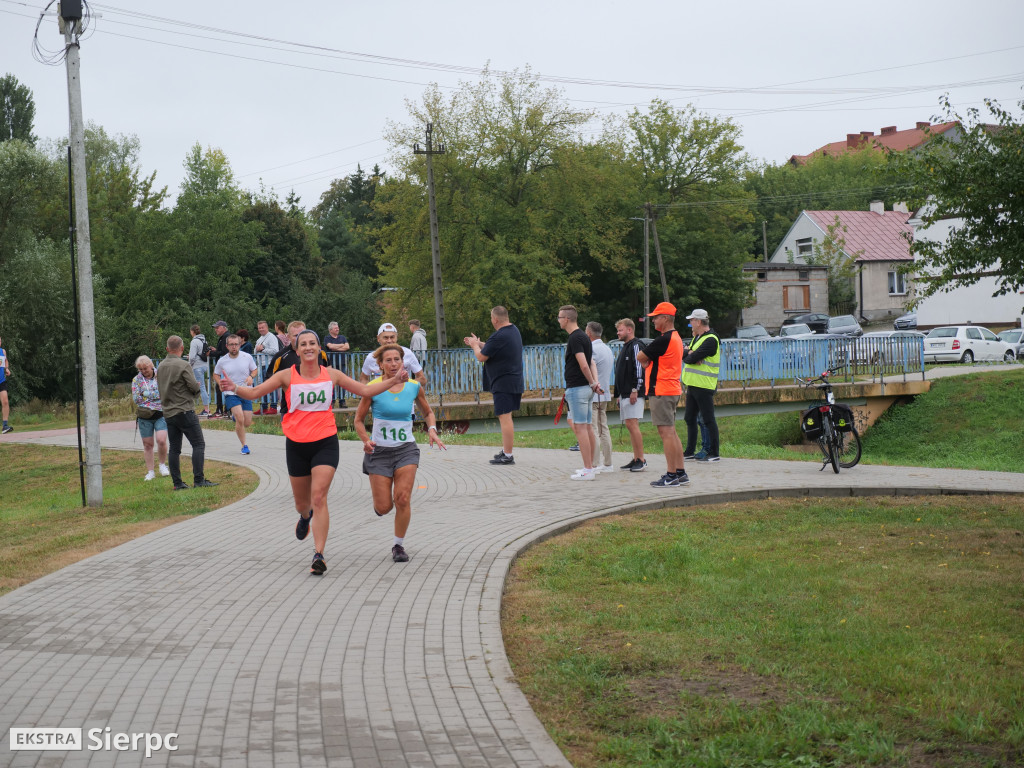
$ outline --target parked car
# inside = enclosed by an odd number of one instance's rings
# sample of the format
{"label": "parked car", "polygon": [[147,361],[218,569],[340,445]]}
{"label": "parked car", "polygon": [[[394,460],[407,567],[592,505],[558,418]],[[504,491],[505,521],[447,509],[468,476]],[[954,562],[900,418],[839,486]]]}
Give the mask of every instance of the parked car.
{"label": "parked car", "polygon": [[916,329],[918,324],[916,313],[910,312],[899,317],[894,321],[893,326],[895,330]]}
{"label": "parked car", "polygon": [[806,323],[797,323],[799,324],[784,325],[780,328],[779,337],[789,337],[813,333],[810,328]]}
{"label": "parked car", "polygon": [[1004,342],[1009,343],[1014,350],[1015,354],[1018,359],[1024,359],[1024,329],[1006,329],[997,335]]}
{"label": "parked car", "polygon": [[978,326],[961,326],[940,327],[932,329],[926,337],[924,355],[925,362],[956,362],[971,363],[977,360],[1014,361],[1016,354],[1011,344],[1001,340],[989,329]]}
{"label": "parked car", "polygon": [[827,333],[848,336],[860,336],[864,333],[859,323],[853,315],[843,315],[830,318],[827,322]]}
{"label": "parked car", "polygon": [[770,333],[760,324],[753,324],[755,325],[737,327],[735,333],[735,338],[740,339],[761,339],[772,338]]}
{"label": "parked car", "polygon": [[907,348],[907,343],[902,339],[925,339],[925,334],[916,331],[902,330],[878,331],[865,333],[858,339],[854,346],[854,352],[855,362],[862,364],[884,364],[891,360],[902,360]]}
{"label": "parked car", "polygon": [[826,333],[829,315],[822,313],[809,313],[807,314],[789,316],[784,319],[782,325],[785,326],[796,324],[807,324],[812,332],[817,333]]}

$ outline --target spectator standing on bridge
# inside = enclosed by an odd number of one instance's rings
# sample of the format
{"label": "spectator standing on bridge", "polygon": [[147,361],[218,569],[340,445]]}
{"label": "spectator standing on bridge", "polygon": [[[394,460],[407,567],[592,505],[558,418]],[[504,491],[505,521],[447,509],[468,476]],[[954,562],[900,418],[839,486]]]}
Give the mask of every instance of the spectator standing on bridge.
{"label": "spectator standing on bridge", "polygon": [[[612,444],[607,419],[607,408],[611,398],[611,377],[614,366],[614,355],[602,339],[603,327],[598,321],[591,321],[587,323],[585,331],[592,344],[592,354],[600,385],[598,392],[594,395],[592,416],[593,452],[592,463],[595,473],[609,473],[614,471],[612,464]],[[603,463],[597,463],[600,452]]]}
{"label": "spectator standing on bridge", "polygon": [[[410,378],[415,378],[425,390],[426,384],[426,377],[419,359],[410,349],[403,346],[403,363],[408,373]],[[372,352],[365,357],[360,376],[360,381],[365,383],[376,377],[381,375],[381,370]],[[379,326],[377,338],[380,345],[391,344],[397,344],[398,333],[396,327],[388,321]]]}
{"label": "spectator standing on bridge", "polygon": [[208,346],[205,335],[200,332],[201,328],[199,324],[193,324],[190,329],[191,339],[188,352],[188,361],[193,370],[193,374],[200,386],[200,397],[203,408],[200,417],[209,417],[210,394],[209,389],[209,358],[204,359],[204,353]]}
{"label": "spectator standing on bridge", "polygon": [[593,467],[594,445],[593,432],[591,426],[593,396],[601,389],[596,366],[593,361],[592,343],[587,335],[578,325],[578,312],[573,305],[565,305],[559,308],[557,319],[561,328],[569,334],[565,355],[564,375],[565,379],[565,399],[568,406],[572,428],[578,440],[579,450],[584,466],[570,477],[571,480],[590,481],[596,480]]}
{"label": "spectator standing on bridge", "polygon": [[[271,332],[268,322],[260,319],[257,324],[257,329],[259,336],[254,346],[254,352],[265,356],[260,361],[264,363],[263,379],[269,376],[269,362],[280,350],[281,346],[280,341],[275,333]],[[276,390],[262,397],[260,408],[262,415],[273,415],[277,413],[277,403]]]}
{"label": "spectator standing on bridge", "polygon": [[[688,317],[694,336],[692,344],[684,349],[682,382],[686,387],[686,405],[684,417],[687,427],[686,457],[694,457],[703,462],[720,462],[719,432],[714,410],[714,396],[717,389],[720,358],[720,339],[710,327],[708,313],[703,309],[696,309]],[[695,456],[698,423],[697,418],[699,412],[708,431],[708,443],[702,447],[703,458]]]}
{"label": "spectator standing on bridge", "polygon": [[675,327],[676,308],[670,302],[660,302],[650,314],[655,328],[660,334],[642,351],[638,353],[638,360],[646,366],[647,394],[652,420],[663,443],[667,467],[666,472],[662,477],[650,484],[654,487],[672,487],[689,485],[689,479],[685,471],[683,448],[675,427],[676,413],[682,390],[680,378],[684,345]]}
{"label": "spectator standing on bridge", "polygon": [[615,377],[615,393],[618,397],[620,418],[625,425],[629,434],[633,455],[632,460],[621,469],[635,472],[645,471],[647,464],[644,455],[643,440],[638,421],[644,416],[644,366],[636,359],[643,346],[635,336],[635,322],[631,319],[625,318],[616,322],[616,332],[623,345],[616,362]]}
{"label": "spectator standing on bridge", "polygon": [[411,334],[410,348],[422,364],[425,359],[425,354],[428,347],[428,341],[426,333],[422,328],[419,320],[415,319],[409,321],[409,327]]}
{"label": "spectator standing on bridge", "polygon": [[523,343],[520,331],[509,319],[508,310],[503,306],[496,306],[491,310],[490,321],[495,330],[485,343],[474,334],[464,338],[464,343],[472,349],[476,358],[483,364],[483,390],[492,392],[494,411],[500,425],[502,438],[502,450],[491,459],[490,463],[496,465],[513,465],[514,424],[512,413],[519,410],[524,389]]}

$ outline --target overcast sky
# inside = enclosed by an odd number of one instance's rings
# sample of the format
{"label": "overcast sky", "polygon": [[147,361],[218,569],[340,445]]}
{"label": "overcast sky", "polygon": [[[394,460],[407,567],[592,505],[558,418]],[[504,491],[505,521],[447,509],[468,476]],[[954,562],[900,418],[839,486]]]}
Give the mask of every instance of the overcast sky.
{"label": "overcast sky", "polygon": [[[706,3],[664,0],[636,4],[601,0],[521,0],[515,3],[385,0],[353,2],[178,0],[173,3],[118,0],[117,4],[91,3],[95,19],[81,46],[84,116],[110,132],[139,136],[143,169],[175,193],[181,181],[184,155],[194,142],[224,150],[241,185],[256,190],[261,181],[284,197],[293,187],[307,208],[315,204],[332,179],[388,161],[383,132],[386,120],[408,121],[405,99],[418,100],[429,82],[453,88],[480,69],[510,70],[527,66],[544,77],[617,83],[600,85],[571,82],[561,86],[572,103],[604,113],[627,111],[659,97],[737,121],[750,156],[778,163],[855,132],[895,125],[902,130],[939,113],[939,95],[949,92],[957,108],[981,107],[983,97],[997,98],[1007,107],[1024,98],[1024,3],[1017,0],[931,0],[927,3],[738,0]],[[32,89],[36,106],[35,133],[43,139],[67,136],[66,68],[38,63],[31,54],[36,23],[48,0],[0,0],[0,74],[10,72]],[[49,15],[40,26],[39,43],[52,52],[63,47],[55,18]]]}

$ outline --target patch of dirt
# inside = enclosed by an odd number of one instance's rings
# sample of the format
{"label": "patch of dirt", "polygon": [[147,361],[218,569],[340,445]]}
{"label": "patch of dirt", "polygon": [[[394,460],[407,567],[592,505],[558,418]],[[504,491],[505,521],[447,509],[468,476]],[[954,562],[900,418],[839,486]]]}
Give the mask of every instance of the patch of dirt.
{"label": "patch of dirt", "polygon": [[719,698],[730,699],[745,705],[755,707],[770,703],[781,705],[793,699],[793,691],[776,678],[758,675],[745,671],[736,665],[707,661],[697,669],[678,676],[649,678],[634,678],[627,683],[637,710],[645,715],[658,716],[677,711],[680,707],[680,695],[684,693],[704,698]]}
{"label": "patch of dirt", "polygon": [[993,766],[1020,766],[1024,761],[1024,752],[1003,747],[995,747],[987,745],[965,744],[923,744],[919,742],[899,743],[895,745],[897,754],[901,752],[907,757],[906,767],[911,768],[986,768]]}

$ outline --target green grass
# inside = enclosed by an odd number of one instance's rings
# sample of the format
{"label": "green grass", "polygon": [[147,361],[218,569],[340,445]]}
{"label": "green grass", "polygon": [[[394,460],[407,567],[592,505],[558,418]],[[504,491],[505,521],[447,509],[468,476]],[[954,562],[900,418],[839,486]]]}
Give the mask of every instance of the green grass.
{"label": "green grass", "polygon": [[0,595],[62,567],[172,523],[227,505],[251,493],[259,483],[256,475],[246,468],[208,460],[205,465],[207,477],[220,485],[214,488],[172,492],[170,478],[158,477],[149,483],[141,480],[146,470],[141,452],[103,450],[103,506],[82,508],[77,448],[4,444],[0,464],[0,486],[3,490],[3,501],[0,505]]}
{"label": "green grass", "polygon": [[894,405],[864,437],[865,462],[1021,472],[1024,455],[1024,370],[1007,370],[938,379],[932,382],[931,390],[906,405]]}
{"label": "green grass", "polygon": [[1024,762],[1024,598],[1022,594],[1024,507],[1018,498],[947,498],[777,501],[644,513],[598,520],[530,549],[516,564],[507,585],[502,626],[517,680],[552,735],[575,766],[1011,766]]}

